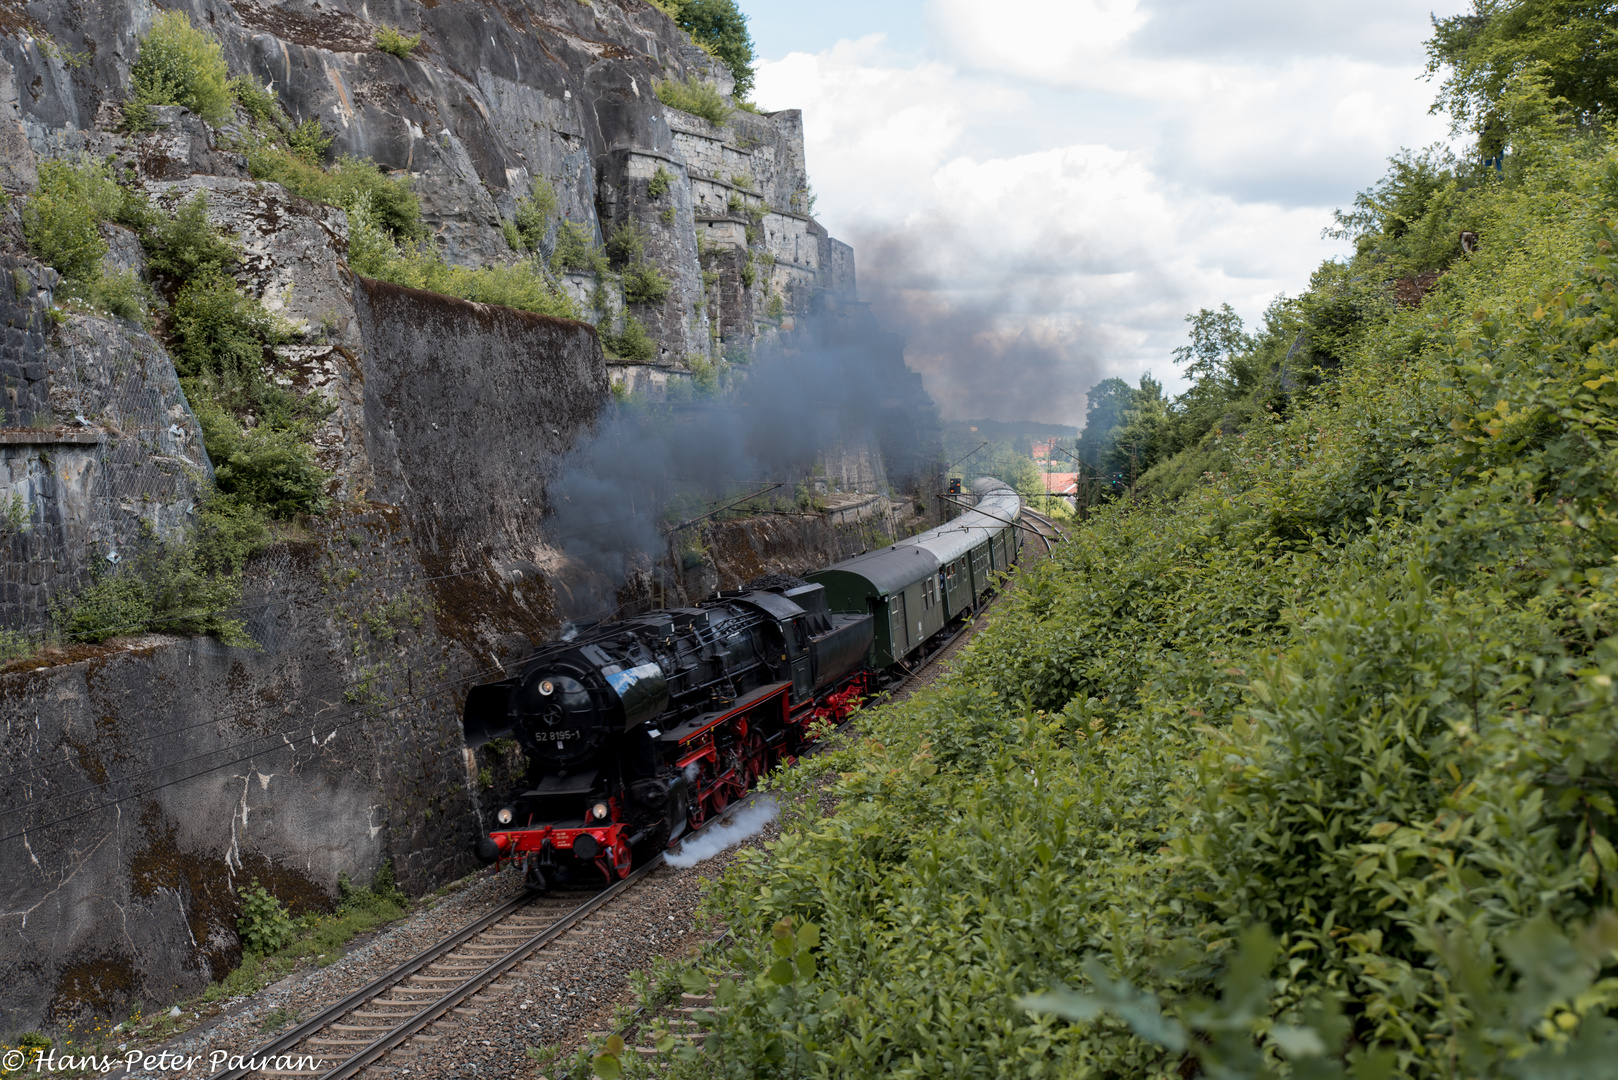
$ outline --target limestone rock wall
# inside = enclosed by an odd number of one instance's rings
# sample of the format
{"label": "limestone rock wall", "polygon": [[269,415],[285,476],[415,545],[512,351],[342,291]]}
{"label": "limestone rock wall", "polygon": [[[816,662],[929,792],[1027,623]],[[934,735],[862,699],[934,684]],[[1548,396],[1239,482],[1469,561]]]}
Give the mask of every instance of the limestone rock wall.
{"label": "limestone rock wall", "polygon": [[365,881],[387,857],[405,888],[418,893],[468,872],[478,815],[477,769],[461,745],[460,716],[466,685],[500,677],[501,666],[558,630],[542,531],[544,482],[558,457],[588,431],[608,393],[605,365],[593,328],[357,279],[352,284],[362,397],[359,424],[376,482],[370,499],[351,498],[251,563],[240,617],[258,648],[228,648],[212,640],[147,637],[43,657],[0,677],[0,878],[0,1030],[22,1030],[194,994],[239,960],[234,924],[240,888],[255,877],[299,911],[328,907],[341,872]]}
{"label": "limestone rock wall", "polygon": [[[294,119],[317,118],[336,138],[331,155],[354,154],[411,176],[436,244],[451,262],[478,265],[513,259],[500,228],[538,178],[551,183],[564,218],[583,224],[599,243],[628,222],[648,231],[650,257],[673,286],[665,302],[629,306],[660,344],[657,366],[682,369],[691,357],[751,351],[756,339],[778,333],[818,290],[852,295],[851,259],[808,217],[801,117],[795,110],[764,116],[739,110],[722,126],[667,108],[655,96],[657,81],[695,78],[728,91],[730,74],[689,41],[660,10],[642,0],[525,0],[511,5],[459,0],[423,5],[397,0],[290,0],[274,3],[187,0],[179,7],[219,37],[232,69],[271,85]],[[16,115],[36,153],[119,152],[113,128],[139,40],[158,10],[149,1],[109,5],[95,0],[51,0],[33,7],[18,33],[0,37],[0,59],[20,73]],[[245,160],[195,118],[181,119],[160,110],[165,132],[139,140],[144,175],[181,182],[192,173],[244,177]],[[376,50],[373,35],[384,24],[422,35],[422,44],[408,60]],[[616,279],[608,278],[617,302],[591,303],[594,287],[577,290],[594,320],[618,329],[625,312]],[[645,189],[661,168],[672,180],[665,194],[650,197]],[[721,293],[713,276],[753,281]],[[759,260],[757,273],[741,271],[738,250]],[[0,111],[6,106],[4,71],[0,70]]]}
{"label": "limestone rock wall", "polygon": [[160,537],[173,537],[187,526],[197,494],[213,473],[198,426],[166,353],[148,334],[122,321],[79,315],[68,316],[54,329],[48,316],[56,273],[28,259],[0,260],[0,322],[6,325],[0,372],[5,395],[0,404],[0,630],[36,637],[51,621],[53,604],[107,571],[140,546],[144,529]]}

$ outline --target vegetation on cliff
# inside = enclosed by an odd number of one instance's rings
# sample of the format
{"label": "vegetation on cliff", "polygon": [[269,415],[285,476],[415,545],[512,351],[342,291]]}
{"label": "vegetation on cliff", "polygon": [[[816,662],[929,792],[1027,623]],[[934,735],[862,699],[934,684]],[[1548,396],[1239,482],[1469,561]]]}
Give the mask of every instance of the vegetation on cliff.
{"label": "vegetation on cliff", "polygon": [[656,5],[671,17],[680,28],[690,34],[696,44],[728,67],[735,81],[735,98],[744,101],[752,89],[755,76],[753,43],[746,25],[746,17],[739,9],[734,0],[652,0]]}
{"label": "vegetation on cliff", "polygon": [[1618,951],[1614,612],[1618,609],[1618,144],[1556,89],[1580,72],[1521,65],[1488,101],[1480,137],[1502,124],[1500,168],[1432,153],[1404,156],[1339,224],[1358,244],[1351,260],[1323,265],[1302,297],[1278,302],[1253,334],[1220,310],[1192,317],[1194,389],[1172,403],[1147,393],[1122,405],[1120,426],[1153,450],[1157,494],[1107,505],[1017,586],[947,678],[906,702],[861,717],[861,741],[784,775],[787,785],[830,784],[835,813],[809,798],[768,853],[743,856],[713,902],[740,944],[692,980],[714,986],[722,1005],[692,1076],[1601,1076],[1618,1072]]}

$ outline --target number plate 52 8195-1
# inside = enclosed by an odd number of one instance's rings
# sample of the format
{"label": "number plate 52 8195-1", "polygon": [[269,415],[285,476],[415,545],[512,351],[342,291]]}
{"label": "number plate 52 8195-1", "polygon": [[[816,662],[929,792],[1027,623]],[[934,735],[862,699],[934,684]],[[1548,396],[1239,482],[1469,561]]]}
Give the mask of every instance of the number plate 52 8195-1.
{"label": "number plate 52 8195-1", "polygon": [[581,733],[576,730],[559,730],[546,733],[546,737],[560,742],[566,740],[581,738]]}

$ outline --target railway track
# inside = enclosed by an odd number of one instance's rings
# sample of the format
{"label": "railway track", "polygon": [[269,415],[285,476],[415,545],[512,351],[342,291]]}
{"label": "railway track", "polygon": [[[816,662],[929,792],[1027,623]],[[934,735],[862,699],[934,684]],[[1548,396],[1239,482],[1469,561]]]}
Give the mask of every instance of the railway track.
{"label": "railway track", "polygon": [[[520,978],[541,974],[554,964],[565,963],[578,944],[572,938],[588,919],[664,864],[660,853],[620,881],[594,894],[518,896],[243,1056],[244,1062],[211,1074],[209,1080],[286,1077],[344,1080],[415,1044],[429,1047],[438,1037],[431,1032],[435,1025],[455,1022],[472,1008],[496,1003]],[[740,800],[689,836],[697,836],[727,820],[751,799]]]}
{"label": "railway track", "polygon": [[1030,522],[1029,526],[1041,539],[1045,545],[1045,551],[1050,552],[1053,542],[1060,542],[1066,538],[1060,527],[1051,519],[1024,507],[1021,511],[1021,516]]}

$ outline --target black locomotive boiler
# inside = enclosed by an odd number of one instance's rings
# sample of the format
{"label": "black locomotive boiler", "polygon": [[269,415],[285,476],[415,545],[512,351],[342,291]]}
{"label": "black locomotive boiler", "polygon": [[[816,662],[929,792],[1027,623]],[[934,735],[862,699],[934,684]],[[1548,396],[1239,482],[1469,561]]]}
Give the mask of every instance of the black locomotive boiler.
{"label": "black locomotive boiler", "polygon": [[466,744],[471,749],[495,738],[515,737],[529,761],[525,778],[500,806],[476,853],[484,862],[519,859],[531,888],[543,889],[591,865],[610,881],[627,875],[638,851],[655,852],[745,794],[759,775],[799,752],[816,721],[842,722],[868,691],[874,627],[870,613],[832,613],[822,584],[721,595],[696,607],[660,610],[593,630],[538,651],[515,678],[476,687],[469,694],[464,713]]}

